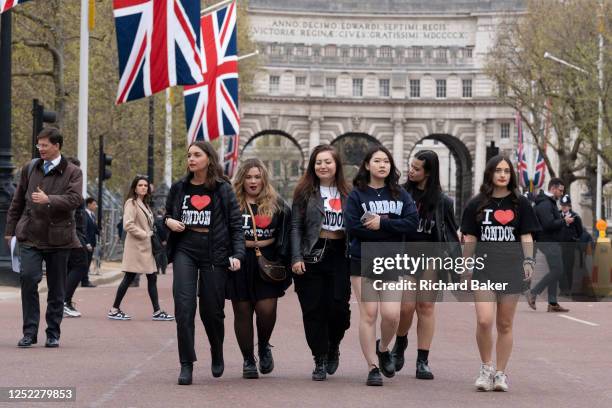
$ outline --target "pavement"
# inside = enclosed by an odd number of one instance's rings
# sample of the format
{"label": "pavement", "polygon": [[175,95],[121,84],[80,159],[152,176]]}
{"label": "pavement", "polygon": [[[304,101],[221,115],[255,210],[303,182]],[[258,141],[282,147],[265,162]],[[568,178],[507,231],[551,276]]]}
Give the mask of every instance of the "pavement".
{"label": "pavement", "polygon": [[[351,324],[341,347],[341,363],[337,373],[324,382],[311,382],[312,360],[304,336],[299,304],[292,286],[279,302],[277,324],[271,340],[275,362],[275,371],[256,380],[242,380],[242,360],[233,331],[232,304],[226,303],[225,374],[220,378],[213,378],[210,372],[210,358],[207,341],[201,322],[196,317],[196,349],[199,359],[194,368],[194,383],[190,386],[178,386],[176,382],[179,370],[175,322],[151,322],[152,310],[144,281],[139,288],[129,288],[121,308],[134,317],[132,321],[109,321],[106,314],[113,300],[121,273],[111,265],[98,277],[92,276],[98,288],[78,288],[74,300],[83,317],[63,320],[60,348],[44,349],[44,320],[39,330],[39,344],[30,349],[18,349],[16,345],[21,333],[21,309],[19,296],[0,296],[0,387],[34,386],[76,387],[77,402],[47,403],[23,403],[17,406],[108,407],[370,407],[555,407],[612,407],[612,303],[562,303],[572,310],[564,315],[545,312],[546,303],[538,303],[538,311],[531,311],[522,299],[516,314],[514,332],[514,349],[507,372],[511,388],[509,393],[477,393],[473,386],[480,362],[475,341],[475,312],[472,303],[441,303],[436,306],[437,326],[430,357],[430,365],[436,377],[433,381],[416,380],[414,376],[416,345],[415,330],[410,331],[406,367],[392,379],[384,379],[384,387],[365,387],[367,369],[358,341],[358,309],[353,298]],[[172,269],[159,277],[158,282],[161,307],[172,314]]]}

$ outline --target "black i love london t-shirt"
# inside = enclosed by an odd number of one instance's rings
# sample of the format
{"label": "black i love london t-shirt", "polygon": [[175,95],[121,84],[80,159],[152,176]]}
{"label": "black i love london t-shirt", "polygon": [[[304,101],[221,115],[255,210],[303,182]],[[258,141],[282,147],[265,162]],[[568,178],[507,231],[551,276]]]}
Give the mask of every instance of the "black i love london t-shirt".
{"label": "black i love london t-shirt", "polygon": [[212,201],[213,195],[204,185],[195,185],[188,183],[182,202],[182,215],[181,220],[185,225],[186,227],[203,228],[210,228],[211,224],[212,207],[213,207]]}

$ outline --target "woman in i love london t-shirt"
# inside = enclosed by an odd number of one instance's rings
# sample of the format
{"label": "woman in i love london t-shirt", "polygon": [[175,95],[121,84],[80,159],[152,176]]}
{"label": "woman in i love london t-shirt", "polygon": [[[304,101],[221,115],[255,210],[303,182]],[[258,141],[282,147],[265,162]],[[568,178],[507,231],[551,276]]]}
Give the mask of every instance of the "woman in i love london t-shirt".
{"label": "woman in i love london t-shirt", "polygon": [[294,283],[302,311],[304,328],[308,345],[314,358],[315,365],[312,375],[312,381],[325,381],[327,374],[334,374],[339,364],[339,351],[340,343],[350,325],[350,286],[343,212],[349,188],[344,178],[340,156],[332,145],[319,145],[313,149],[305,172],[295,188],[292,210],[291,259]]}
{"label": "woman in i love london t-shirt", "polygon": [[287,279],[281,282],[269,282],[261,278],[255,247],[259,248],[262,256],[271,261],[282,261],[285,266],[289,264],[289,239],[291,211],[288,205],[277,193],[269,180],[269,173],[261,161],[255,158],[245,160],[238,169],[233,181],[233,185],[242,214],[242,226],[246,241],[246,254],[240,270],[229,275],[226,290],[226,298],[231,300],[234,312],[234,328],[237,340],[244,359],[243,370],[243,378],[259,378],[258,371],[255,361],[253,340],[254,334],[253,317],[256,313],[258,345],[259,369],[263,375],[272,372],[274,363],[269,343],[276,321],[277,300],[284,295],[287,288],[291,283],[291,274],[287,274]]}
{"label": "woman in i love london t-shirt", "polygon": [[198,141],[189,146],[187,157],[188,175],[172,185],[167,199],[165,224],[170,230],[167,247],[169,263],[173,263],[173,291],[180,363],[181,367],[178,383],[182,385],[192,384],[193,361],[197,361],[194,344],[196,300],[199,295],[199,311],[210,343],[211,355],[211,370],[214,377],[222,376],[224,369],[223,351],[225,294],[227,275],[240,269],[245,250],[244,234],[242,228],[242,219],[235,194],[230,184],[223,176],[216,151],[210,143]]}
{"label": "woman in i love london t-shirt", "polygon": [[[475,266],[471,279],[467,275],[468,283],[474,290],[475,307],[477,319],[477,329],[476,336],[481,359],[481,367],[475,386],[479,391],[508,391],[508,381],[505,372],[512,349],[513,336],[512,331],[513,321],[519,297],[524,285],[532,276],[535,264],[533,240],[532,234],[540,229],[535,213],[528,200],[519,194],[516,176],[509,158],[499,155],[490,159],[486,165],[480,193],[469,202],[463,213],[461,230],[465,237],[464,258],[476,257],[481,259],[480,266]],[[493,324],[497,327],[496,367],[493,363]],[[490,284],[494,287],[472,286],[476,281],[480,284]]]}
{"label": "woman in i love london t-shirt", "polygon": [[[359,335],[361,347],[368,366],[367,386],[383,386],[382,374],[389,378],[395,376],[395,367],[388,346],[395,337],[400,317],[402,291],[378,291],[374,283],[377,278],[371,274],[372,269],[369,261],[362,261],[361,244],[368,242],[402,242],[405,236],[416,232],[418,224],[418,215],[414,201],[408,192],[399,185],[400,174],[395,165],[391,153],[384,146],[376,146],[367,153],[353,182],[354,188],[349,196],[345,216],[346,227],[351,240],[350,250],[351,264],[351,284],[359,305],[360,315],[360,326]],[[379,308],[381,316],[381,339],[376,341],[376,322]],[[387,279],[399,280],[394,273],[392,277],[386,275]]]}

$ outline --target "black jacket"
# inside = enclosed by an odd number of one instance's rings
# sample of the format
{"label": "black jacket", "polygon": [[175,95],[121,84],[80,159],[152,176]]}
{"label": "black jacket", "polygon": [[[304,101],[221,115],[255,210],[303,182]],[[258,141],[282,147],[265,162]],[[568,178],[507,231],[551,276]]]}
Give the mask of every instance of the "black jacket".
{"label": "black jacket", "polygon": [[89,217],[86,212],[84,203],[75,210],[75,223],[77,236],[82,246],[85,247],[87,244],[87,233],[86,235],[87,227],[87,220]]}
{"label": "black jacket", "polygon": [[96,246],[96,236],[99,235],[99,231],[98,227],[96,223],[90,215],[85,210],[83,215],[84,215],[86,222],[86,239],[87,243],[94,247]]}
{"label": "black jacket", "polygon": [[[568,225],[564,222],[561,231],[561,242],[578,242],[582,235],[583,231],[583,227],[582,223],[581,218],[577,213],[570,209],[570,215],[574,218],[574,222]],[[562,213],[560,211],[560,216],[563,217]]]}
{"label": "black jacket", "polygon": [[[242,218],[235,194],[231,186],[227,181],[219,179],[216,183],[216,188],[213,193],[212,226],[210,233],[210,256],[213,266],[228,266],[230,255],[244,262],[245,250],[245,241],[242,226]],[[182,200],[188,180],[186,176],[172,185],[166,201],[166,217],[181,221],[182,217]],[[181,233],[170,232],[167,244],[168,263],[173,262],[176,243]]]}
{"label": "black jacket", "polygon": [[290,266],[291,258],[291,247],[290,242],[292,213],[291,209],[284,199],[279,198],[279,207],[281,212],[279,216],[279,224],[278,231],[274,245],[275,245],[275,253],[279,259]]}
{"label": "black jacket", "polygon": [[541,190],[536,198],[535,213],[541,225],[542,229],[537,235],[537,241],[546,242],[561,242],[562,229],[565,224],[564,220],[562,219],[555,199],[547,195]]}
{"label": "black jacket", "polygon": [[454,217],[454,205],[452,200],[444,194],[442,194],[437,204],[435,214],[435,219],[436,221],[435,226],[438,239],[441,242],[448,243],[447,248],[449,254],[460,254],[459,240],[457,232],[459,228]]}
{"label": "black jacket", "polygon": [[[312,250],[319,238],[320,233],[324,220],[325,211],[324,208],[324,201],[319,192],[311,196],[306,204],[294,202],[291,211],[291,264],[304,261],[304,257],[312,256]],[[347,197],[341,195],[343,213],[346,209],[346,201]],[[349,241],[347,238],[347,246]]]}

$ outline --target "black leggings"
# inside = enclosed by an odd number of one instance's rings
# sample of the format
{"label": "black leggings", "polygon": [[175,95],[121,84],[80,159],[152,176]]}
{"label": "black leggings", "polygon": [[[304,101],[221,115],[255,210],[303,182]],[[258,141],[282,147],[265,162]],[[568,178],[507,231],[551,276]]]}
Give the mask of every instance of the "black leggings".
{"label": "black leggings", "polygon": [[[129,286],[133,281],[138,274],[129,272],[124,272],[125,275],[118,288],[113,307],[119,309],[122,301],[127,291]],[[148,290],[149,296],[151,300],[154,312],[160,310],[158,297],[157,284],[157,274],[146,274],[147,279],[148,283]]]}
{"label": "black leggings", "polygon": [[256,313],[256,321],[258,340],[258,346],[261,351],[268,344],[276,322],[277,298],[269,298],[267,299],[262,299],[254,303],[250,301],[232,301],[234,313],[234,329],[240,349],[245,359],[254,356],[254,349],[253,340],[254,336],[253,327],[253,314]]}

